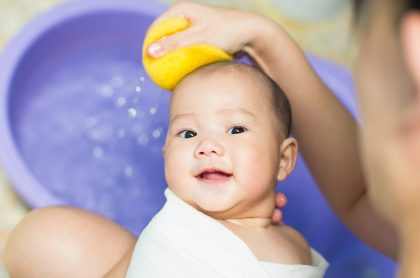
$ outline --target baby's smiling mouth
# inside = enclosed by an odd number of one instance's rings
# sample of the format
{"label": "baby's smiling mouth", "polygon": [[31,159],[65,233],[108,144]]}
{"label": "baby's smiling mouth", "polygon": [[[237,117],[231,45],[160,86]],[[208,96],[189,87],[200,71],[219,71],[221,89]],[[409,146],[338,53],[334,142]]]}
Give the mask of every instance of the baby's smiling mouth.
{"label": "baby's smiling mouth", "polygon": [[205,169],[199,174],[195,177],[202,181],[212,183],[218,183],[223,182],[229,179],[233,175],[230,173],[224,172],[223,170],[215,169]]}

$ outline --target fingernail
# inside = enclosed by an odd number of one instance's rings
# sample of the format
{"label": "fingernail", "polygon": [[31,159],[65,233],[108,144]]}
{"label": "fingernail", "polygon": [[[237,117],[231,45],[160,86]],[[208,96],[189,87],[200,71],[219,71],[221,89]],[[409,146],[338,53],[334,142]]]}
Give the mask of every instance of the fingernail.
{"label": "fingernail", "polygon": [[164,54],[164,50],[161,44],[157,42],[150,45],[148,49],[148,54],[153,57],[158,57]]}

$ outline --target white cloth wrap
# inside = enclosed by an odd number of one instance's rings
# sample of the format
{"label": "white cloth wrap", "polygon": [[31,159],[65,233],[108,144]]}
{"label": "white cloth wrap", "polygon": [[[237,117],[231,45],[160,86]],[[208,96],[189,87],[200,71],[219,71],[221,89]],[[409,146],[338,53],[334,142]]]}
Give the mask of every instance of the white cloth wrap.
{"label": "white cloth wrap", "polygon": [[216,278],[220,277],[237,278],[300,277],[322,277],[328,265],[324,258],[312,248],[313,265],[290,265],[259,261],[246,244],[235,234],[216,220],[195,209],[180,199],[167,188],[165,194],[167,201],[162,209],[155,216],[139,237],[132,257],[126,277],[133,278],[179,278],[199,277],[204,278]]}

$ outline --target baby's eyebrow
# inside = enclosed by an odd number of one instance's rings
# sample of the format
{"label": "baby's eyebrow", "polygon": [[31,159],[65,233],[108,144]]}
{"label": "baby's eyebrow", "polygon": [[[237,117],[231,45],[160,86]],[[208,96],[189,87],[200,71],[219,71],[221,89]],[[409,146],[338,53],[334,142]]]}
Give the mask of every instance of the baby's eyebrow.
{"label": "baby's eyebrow", "polygon": [[194,114],[192,113],[180,113],[182,114],[178,114],[173,117],[170,121],[170,125],[171,124],[175,121],[183,118],[190,118],[194,117]]}
{"label": "baby's eyebrow", "polygon": [[[224,108],[216,110],[221,114],[227,115],[238,114],[243,114],[255,119],[257,118],[255,114],[248,110],[243,108]],[[185,118],[194,118],[196,114],[192,113],[182,113],[174,116],[170,121],[170,125],[171,125],[176,121]]]}
{"label": "baby's eyebrow", "polygon": [[242,108],[225,108],[223,109],[219,109],[219,112],[223,114],[244,114],[253,118],[256,118],[256,115],[252,112],[246,109]]}

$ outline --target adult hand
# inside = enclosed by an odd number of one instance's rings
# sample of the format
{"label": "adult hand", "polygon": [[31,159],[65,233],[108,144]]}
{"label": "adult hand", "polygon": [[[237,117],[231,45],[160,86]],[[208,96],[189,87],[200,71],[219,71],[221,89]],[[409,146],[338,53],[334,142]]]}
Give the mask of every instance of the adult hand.
{"label": "adult hand", "polygon": [[185,30],[166,37],[150,45],[148,49],[148,54],[152,57],[159,57],[172,50],[194,44],[207,44],[215,46],[231,54],[243,49],[257,39],[259,33],[273,25],[271,21],[254,13],[233,9],[212,6],[184,1],[175,4],[155,20],[157,22],[170,17],[180,16],[188,18],[191,22],[191,26]]}

